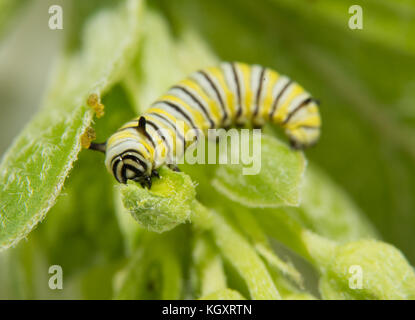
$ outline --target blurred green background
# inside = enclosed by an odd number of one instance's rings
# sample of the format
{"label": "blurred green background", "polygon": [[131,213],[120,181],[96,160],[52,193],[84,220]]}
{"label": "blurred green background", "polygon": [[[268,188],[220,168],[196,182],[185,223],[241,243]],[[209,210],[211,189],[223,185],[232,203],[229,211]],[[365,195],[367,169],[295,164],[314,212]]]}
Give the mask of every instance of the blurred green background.
{"label": "blurred green background", "polygon": [[[321,113],[323,121],[322,137],[317,147],[306,152],[307,158],[326,172],[337,184],[343,188],[379,232],[381,239],[394,245],[402,251],[411,263],[415,264],[415,97],[415,2],[407,0],[390,1],[382,0],[348,1],[344,0],[229,0],[155,0],[147,4],[147,9],[160,15],[167,27],[171,41],[190,30],[206,42],[209,51],[221,60],[230,61],[234,60],[260,64],[271,67],[299,82],[321,101]],[[0,284],[9,281],[8,285],[0,286],[0,298],[73,297],[106,298],[111,296],[111,281],[106,281],[125,260],[122,236],[112,210],[113,200],[112,195],[99,193],[86,195],[73,188],[62,196],[47,218],[34,233],[16,249],[10,249],[0,260]],[[115,1],[61,1],[38,0],[25,2],[0,1],[0,10],[4,8],[0,23],[0,154],[4,153],[11,142],[38,109],[41,104],[51,71],[61,50],[77,50],[80,44],[77,37],[85,21],[102,7],[115,6]],[[114,106],[107,128],[115,128],[134,114],[132,108],[122,107],[133,104],[124,88],[116,85],[105,98],[106,108]],[[83,152],[73,171],[70,183],[79,186],[86,181],[93,181],[97,172],[106,175],[101,156]],[[51,292],[47,287],[48,274],[44,272],[45,264],[63,264],[67,273],[75,279],[64,293]],[[61,4],[64,11],[64,30],[49,30],[48,25],[48,9],[51,4]],[[351,30],[348,25],[350,15],[347,8],[357,3],[363,7],[363,30]],[[80,164],[92,167],[99,163],[101,167],[78,175]],[[94,204],[104,201],[106,210],[92,213]],[[110,135],[110,130],[100,130],[98,122],[98,137]],[[145,44],[153,35],[148,29],[142,40]],[[77,198],[77,204],[71,204],[71,198]],[[102,282],[102,287],[97,291],[96,284]],[[112,184],[111,177],[106,176],[107,183]],[[95,186],[101,190],[99,181]]]}

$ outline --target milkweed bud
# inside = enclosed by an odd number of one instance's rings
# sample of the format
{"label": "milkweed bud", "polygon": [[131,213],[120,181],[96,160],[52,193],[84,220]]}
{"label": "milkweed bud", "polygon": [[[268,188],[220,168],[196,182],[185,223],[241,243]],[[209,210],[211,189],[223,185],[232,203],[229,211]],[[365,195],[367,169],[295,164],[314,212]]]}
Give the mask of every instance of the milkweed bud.
{"label": "milkweed bud", "polygon": [[190,218],[193,211],[195,199],[195,188],[189,176],[182,173],[175,173],[166,168],[160,168],[160,179],[155,179],[153,186],[151,190],[145,189],[132,182],[126,185],[120,185],[123,205],[141,225],[149,230],[157,232],[162,232],[170,230],[179,224],[187,222]]}
{"label": "milkweed bud", "polygon": [[[395,299],[415,299],[415,274],[413,269],[401,252],[393,246],[380,241],[372,240],[361,240],[339,245],[331,243],[326,246],[323,243],[322,238],[308,232],[307,243],[311,256],[322,266],[321,270],[322,276],[319,284],[321,296],[325,299],[378,299],[382,300]],[[324,250],[327,254],[323,254]]]}

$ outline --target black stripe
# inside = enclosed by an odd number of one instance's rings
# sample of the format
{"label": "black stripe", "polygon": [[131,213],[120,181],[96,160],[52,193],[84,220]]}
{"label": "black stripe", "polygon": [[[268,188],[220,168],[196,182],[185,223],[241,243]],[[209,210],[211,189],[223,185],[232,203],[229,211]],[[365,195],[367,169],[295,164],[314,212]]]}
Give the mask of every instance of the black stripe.
{"label": "black stripe", "polygon": [[214,122],[210,117],[206,109],[200,101],[189,91],[185,88],[181,86],[177,85],[178,86],[173,86],[172,89],[174,89],[175,88],[180,90],[190,97],[202,110],[208,120],[210,124],[210,128],[214,128],[215,127],[215,123]]}
{"label": "black stripe", "polygon": [[219,91],[218,89],[210,77],[202,70],[198,72],[203,75],[215,92],[216,95],[219,101],[224,114],[223,116],[222,123],[223,123],[228,119],[228,115],[223,101]]}
{"label": "black stripe", "polygon": [[185,144],[185,140],[183,136],[177,129],[175,124],[169,119],[165,117],[161,114],[153,112],[150,113],[150,115],[160,118],[161,120],[166,122],[173,130],[179,138],[183,143],[184,144]]}
{"label": "black stripe", "polygon": [[[119,162],[122,160],[119,159],[112,165],[112,169],[113,175],[119,183],[122,183],[122,181],[120,181],[117,175],[117,169],[116,171]],[[111,161],[112,162],[114,159],[111,160]],[[117,155],[116,157],[118,157]]]}
{"label": "black stripe", "polygon": [[141,171],[137,168],[131,165],[127,164],[125,166],[126,168],[131,170],[138,175],[143,175],[143,172]]}
{"label": "black stripe", "polygon": [[[136,160],[142,165],[145,170],[147,170],[147,164],[143,161],[140,159],[140,155],[144,160],[146,158],[141,154],[139,150],[132,149],[128,149],[126,150],[125,150],[120,154],[113,157],[110,162],[111,163],[117,158],[121,158],[122,159],[124,158],[129,159]],[[138,156],[130,155],[123,155],[127,153],[134,153]],[[111,166],[114,167],[114,164]],[[118,159],[119,162],[120,159]]]}
{"label": "black stripe", "polygon": [[164,135],[161,134],[161,132],[162,130],[153,122],[149,120],[147,120],[147,125],[151,126],[154,129],[164,142],[167,148],[167,153],[169,154],[171,152],[171,148],[166,139]]}
{"label": "black stripe", "polygon": [[288,114],[286,118],[283,122],[283,124],[289,123],[288,122],[292,117],[295,113],[305,106],[307,106],[313,99],[310,97],[308,97],[302,102],[293,110]]}
{"label": "black stripe", "polygon": [[125,165],[124,164],[121,170],[121,174],[123,181],[124,182],[121,182],[126,184],[128,179],[127,179],[126,175],[126,171],[127,169]]}
{"label": "black stripe", "polygon": [[236,119],[237,119],[241,116],[242,112],[241,99],[241,92],[239,80],[235,66],[235,65],[233,62],[231,65],[236,85],[237,92],[238,106],[238,110],[236,115]]}
{"label": "black stripe", "polygon": [[125,182],[125,184],[128,179],[126,175],[126,173],[127,169],[131,170],[138,176],[143,176],[143,172],[139,171],[138,169],[133,166],[127,164],[123,166],[122,171],[122,176]]}
{"label": "black stripe", "polygon": [[276,98],[273,104],[272,109],[269,115],[270,119],[272,119],[275,112],[277,108],[278,104],[279,101],[281,97],[286,90],[293,82],[292,80],[289,80],[282,90],[280,92]]}
{"label": "black stripe", "polygon": [[[150,142],[154,149],[156,146],[156,145],[153,139],[152,138],[145,129],[143,131],[139,126],[139,124],[136,124],[138,125],[134,128],[140,133],[144,133],[145,136]],[[139,120],[136,121],[139,122]]]}
{"label": "black stripe", "polygon": [[[147,164],[142,160],[138,157],[133,155],[124,155],[126,156],[121,156],[123,160],[124,159],[129,159],[134,161],[141,165],[143,167],[144,171],[147,171]],[[142,156],[144,155],[140,154],[141,157],[144,157]],[[125,153],[124,151],[123,155]]]}
{"label": "black stripe", "polygon": [[263,79],[265,71],[265,68],[261,67],[262,70],[261,71],[259,79],[259,84],[256,95],[256,103],[255,110],[253,114],[253,117],[256,117],[258,113],[259,109],[259,105],[260,99],[261,94],[263,85]]}
{"label": "black stripe", "polygon": [[147,164],[141,159],[139,158],[142,157],[143,159],[147,159],[141,153],[139,150],[130,149],[126,149],[121,155],[122,158],[131,159],[133,158],[130,158],[135,156],[131,155],[125,155],[123,154],[130,153],[135,153],[138,155],[136,156],[135,157],[137,161],[142,165],[145,170],[149,169],[148,168]]}
{"label": "black stripe", "polygon": [[167,105],[169,106],[181,114],[189,123],[191,127],[196,128],[197,128],[190,117],[178,106],[175,104],[167,100],[161,100],[157,102],[168,104]]}

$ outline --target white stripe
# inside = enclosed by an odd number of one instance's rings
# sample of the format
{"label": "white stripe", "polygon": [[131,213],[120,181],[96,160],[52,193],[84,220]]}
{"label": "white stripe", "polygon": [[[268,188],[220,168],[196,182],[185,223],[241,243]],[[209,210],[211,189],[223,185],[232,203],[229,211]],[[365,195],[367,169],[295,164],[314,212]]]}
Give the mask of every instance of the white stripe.
{"label": "white stripe", "polygon": [[[230,116],[234,118],[238,109],[238,101],[237,86],[234,77],[231,64],[229,63],[222,63],[220,66],[224,75],[225,80],[228,87],[234,98],[234,104],[233,109],[235,110],[235,114],[231,114],[230,111],[229,112]],[[229,111],[230,109],[230,106],[228,106]]]}
{"label": "white stripe", "polygon": [[265,69],[263,82],[262,85],[262,91],[260,95],[258,115],[261,115],[263,107],[264,107],[264,101],[266,97],[267,91],[268,86],[270,81],[270,71],[269,69]]}
{"label": "white stripe", "polygon": [[257,91],[259,87],[259,83],[262,67],[258,65],[253,65],[251,68],[251,75],[250,82],[252,93],[252,100],[250,104],[250,110],[251,114],[253,113],[256,107],[256,101]]}
{"label": "white stripe", "polygon": [[[285,76],[281,76],[277,81],[277,82],[274,86],[272,96],[272,107],[275,101],[275,100],[280,93],[290,80],[289,78]],[[279,104],[281,104],[281,96]],[[287,89],[286,91],[288,91]]]}

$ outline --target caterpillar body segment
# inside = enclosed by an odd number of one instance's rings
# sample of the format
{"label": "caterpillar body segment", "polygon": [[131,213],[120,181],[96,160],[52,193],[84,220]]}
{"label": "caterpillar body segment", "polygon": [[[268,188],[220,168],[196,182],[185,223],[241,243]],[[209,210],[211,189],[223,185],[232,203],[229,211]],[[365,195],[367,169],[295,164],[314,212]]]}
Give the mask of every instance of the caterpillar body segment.
{"label": "caterpillar body segment", "polygon": [[196,132],[196,136],[207,133],[208,129],[219,128],[227,128],[233,125],[243,125],[250,121],[257,128],[268,122],[281,126],[285,131],[293,147],[304,148],[315,144],[319,138],[321,122],[317,101],[297,83],[273,70],[257,65],[250,65],[242,63],[224,63],[218,66],[199,70],[170,88],[168,92],[155,101],[143,115],[128,122],[110,137],[106,144],[106,165],[108,169],[120,183],[126,183],[129,179],[137,181],[146,186],[151,187],[151,177],[156,175],[156,169],[165,164],[171,165],[182,156],[186,148],[192,141],[188,136],[190,131]]}

